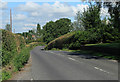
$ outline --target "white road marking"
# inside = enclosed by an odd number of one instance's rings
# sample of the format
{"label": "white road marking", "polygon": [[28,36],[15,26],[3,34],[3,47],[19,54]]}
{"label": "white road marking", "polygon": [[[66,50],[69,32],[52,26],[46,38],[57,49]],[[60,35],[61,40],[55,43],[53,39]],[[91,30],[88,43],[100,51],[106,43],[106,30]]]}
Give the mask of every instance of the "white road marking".
{"label": "white road marking", "polygon": [[78,61],[70,57],[67,58],[74,61]]}
{"label": "white road marking", "polygon": [[33,79],[34,78],[31,78],[31,82]]}
{"label": "white road marking", "polygon": [[67,58],[74,61],[75,61],[79,63],[83,63],[84,62],[80,62],[79,60],[74,59],[70,57]]}
{"label": "white road marking", "polygon": [[68,57],[69,59],[74,61],[76,60],[70,57]]}
{"label": "white road marking", "polygon": [[94,67],[95,69],[108,73],[110,73],[106,71],[97,67]]}

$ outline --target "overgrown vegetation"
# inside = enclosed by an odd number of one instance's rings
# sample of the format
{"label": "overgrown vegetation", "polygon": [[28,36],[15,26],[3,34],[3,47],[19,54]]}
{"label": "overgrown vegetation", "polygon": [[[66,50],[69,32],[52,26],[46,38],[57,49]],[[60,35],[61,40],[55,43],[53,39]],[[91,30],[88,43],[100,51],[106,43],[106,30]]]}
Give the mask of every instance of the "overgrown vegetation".
{"label": "overgrown vegetation", "polygon": [[0,30],[1,31],[2,31],[2,55],[1,53],[2,61],[2,80],[6,80],[10,78],[13,72],[20,71],[22,67],[26,64],[30,56],[30,51],[33,47],[41,45],[42,46],[46,45],[45,44],[41,42],[40,43],[36,42],[26,45],[26,43],[23,36],[16,34],[14,34],[10,32],[5,30]]}
{"label": "overgrown vegetation", "polygon": [[18,35],[16,35],[8,31],[4,30],[2,30],[2,66],[4,66],[10,63],[15,56],[15,55],[19,53],[24,46],[25,48],[25,41],[23,37]]}

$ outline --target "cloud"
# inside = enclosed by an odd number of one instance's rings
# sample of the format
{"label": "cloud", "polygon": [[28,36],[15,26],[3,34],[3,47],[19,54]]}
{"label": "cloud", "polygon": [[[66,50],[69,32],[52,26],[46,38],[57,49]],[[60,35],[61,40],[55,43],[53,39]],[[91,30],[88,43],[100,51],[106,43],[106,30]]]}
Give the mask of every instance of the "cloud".
{"label": "cloud", "polygon": [[34,28],[30,27],[23,27],[23,30],[32,30]]}
{"label": "cloud", "polygon": [[61,3],[57,1],[53,4],[45,3],[44,3],[41,5],[38,4],[33,2],[26,2],[26,4],[23,4],[18,7],[17,10],[20,11],[28,12],[30,16],[39,17],[37,16],[42,16],[47,18],[52,17],[50,18],[59,17],[70,17],[75,15],[77,11],[78,10],[83,11],[84,8],[88,7],[87,3],[86,5],[82,5],[78,4],[77,6],[71,6],[64,3]]}
{"label": "cloud", "polygon": [[0,2],[0,9],[7,9],[8,7],[7,6],[7,2]]}
{"label": "cloud", "polygon": [[39,4],[32,2],[26,2],[26,4],[22,4],[18,6],[20,7],[16,8],[19,9],[21,11],[29,12],[38,10],[40,6]]}
{"label": "cloud", "polygon": [[34,27],[38,25],[36,24],[24,24],[25,27],[27,27],[30,26],[28,27],[33,26]]}
{"label": "cloud", "polygon": [[17,21],[25,20],[27,17],[26,15],[22,14],[16,14],[13,19]]}

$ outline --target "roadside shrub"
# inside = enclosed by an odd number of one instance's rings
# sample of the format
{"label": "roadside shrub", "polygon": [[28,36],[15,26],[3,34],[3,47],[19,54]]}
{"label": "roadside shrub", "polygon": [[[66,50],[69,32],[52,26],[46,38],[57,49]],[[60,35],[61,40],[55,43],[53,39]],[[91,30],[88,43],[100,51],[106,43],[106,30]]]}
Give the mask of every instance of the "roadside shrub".
{"label": "roadside shrub", "polygon": [[20,55],[16,55],[13,61],[14,65],[16,69],[16,70],[20,70],[20,68],[21,68],[26,64],[28,60],[30,55],[29,50],[30,52],[30,48],[28,47],[29,48],[26,47],[24,48],[23,48],[19,54]]}

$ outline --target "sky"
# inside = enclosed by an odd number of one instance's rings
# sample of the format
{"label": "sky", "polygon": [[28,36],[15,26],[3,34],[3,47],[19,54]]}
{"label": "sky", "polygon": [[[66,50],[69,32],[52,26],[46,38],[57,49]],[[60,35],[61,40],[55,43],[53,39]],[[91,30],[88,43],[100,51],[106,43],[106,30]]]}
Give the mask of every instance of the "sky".
{"label": "sky", "polygon": [[[14,30],[15,28],[15,32],[18,33],[25,32],[32,29],[36,28],[36,26],[38,23],[42,26],[41,27],[45,25],[48,22],[52,20],[53,21],[55,21],[61,18],[67,18],[71,19],[72,23],[74,20],[74,18],[77,12],[78,11],[83,12],[84,8],[87,9],[88,5],[88,3],[78,1],[74,2],[70,1],[72,2],[66,1],[65,3],[64,1],[62,2],[58,0],[56,1],[42,2],[44,1],[39,2],[36,0],[33,2],[28,1],[24,2],[25,1],[18,2],[20,1],[16,2],[15,1],[13,2],[8,1],[10,2],[8,2],[4,0],[4,1],[0,3],[0,28],[4,29],[6,24],[9,24],[10,23],[9,19],[10,21],[10,7],[12,10],[13,28]],[[109,10],[106,8],[102,8],[101,11],[101,17],[103,18],[110,15],[108,13],[107,11]]]}

